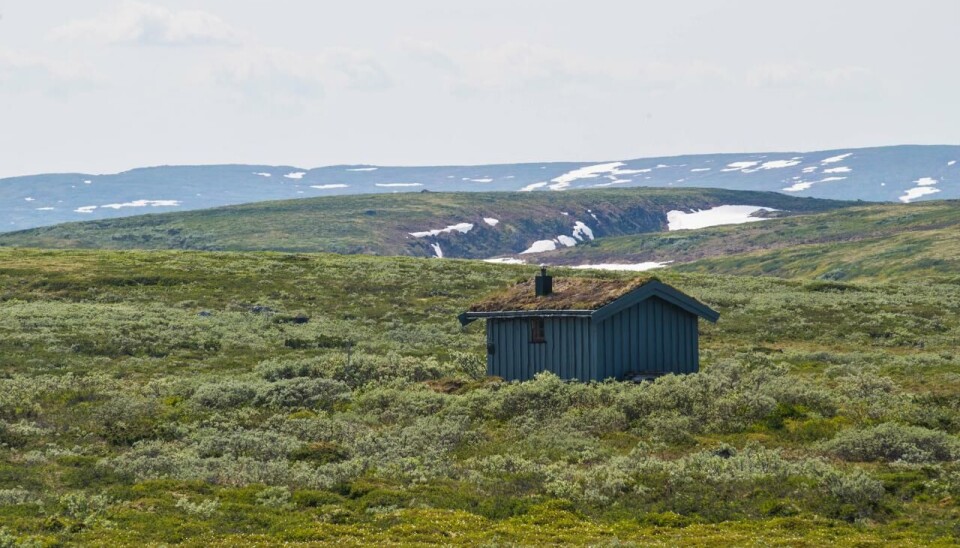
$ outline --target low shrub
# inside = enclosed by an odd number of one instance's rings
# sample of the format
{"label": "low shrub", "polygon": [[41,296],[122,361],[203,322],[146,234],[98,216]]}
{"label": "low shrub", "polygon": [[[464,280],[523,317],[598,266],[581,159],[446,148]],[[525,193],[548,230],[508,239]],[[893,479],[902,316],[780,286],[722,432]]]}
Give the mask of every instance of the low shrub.
{"label": "low shrub", "polygon": [[202,384],[193,393],[191,400],[195,405],[206,408],[219,409],[227,409],[239,407],[249,404],[257,394],[256,385],[238,380],[224,380],[215,382]]}
{"label": "low shrub", "polygon": [[949,461],[960,458],[960,441],[946,433],[921,427],[903,425],[895,423],[886,423],[862,430],[844,430],[832,439],[822,444],[823,451],[848,461],[901,461],[920,463],[926,462]]}
{"label": "low shrub", "polygon": [[335,403],[349,399],[350,389],[345,383],[331,379],[319,378],[296,378],[279,380],[260,387],[256,395],[256,405],[273,408],[317,408],[330,409]]}

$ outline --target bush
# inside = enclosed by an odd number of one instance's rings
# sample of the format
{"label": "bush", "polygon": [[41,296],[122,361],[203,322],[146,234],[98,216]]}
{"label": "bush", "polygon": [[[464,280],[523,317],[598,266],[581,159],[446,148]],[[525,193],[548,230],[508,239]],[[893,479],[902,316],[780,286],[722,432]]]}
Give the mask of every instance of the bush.
{"label": "bush", "polygon": [[258,504],[267,507],[274,508],[289,509],[293,507],[291,503],[291,492],[287,487],[283,486],[277,487],[269,487],[258,493],[256,499]]}
{"label": "bush", "polygon": [[821,445],[826,452],[845,460],[863,462],[880,460],[887,461],[902,461],[918,463],[953,460],[960,457],[960,441],[946,433],[919,427],[890,423],[886,423],[863,430],[845,430],[829,441]]}
{"label": "bush", "polygon": [[214,498],[196,503],[192,502],[186,497],[180,496],[177,501],[176,507],[184,511],[189,514],[205,518],[211,518],[220,507],[220,502]]}
{"label": "bush", "polygon": [[261,387],[256,393],[256,404],[261,406],[275,408],[296,408],[301,407],[310,408],[317,407],[325,409],[331,408],[335,403],[349,399],[350,389],[345,383],[335,380],[320,378],[297,378],[280,380]]}
{"label": "bush", "polygon": [[152,437],[158,429],[158,421],[163,421],[160,416],[161,406],[154,400],[132,395],[118,395],[103,404],[93,413],[94,429],[106,440],[115,445],[130,445],[138,441]]}
{"label": "bush", "polygon": [[292,379],[298,377],[314,377],[321,376],[323,359],[315,359],[291,360],[270,360],[259,363],[255,368],[256,374],[266,380],[272,382],[284,379]]}
{"label": "bush", "polygon": [[250,403],[257,394],[255,385],[242,381],[234,380],[226,380],[201,385],[196,389],[191,398],[193,403],[201,407],[217,409],[229,409],[243,406]]}

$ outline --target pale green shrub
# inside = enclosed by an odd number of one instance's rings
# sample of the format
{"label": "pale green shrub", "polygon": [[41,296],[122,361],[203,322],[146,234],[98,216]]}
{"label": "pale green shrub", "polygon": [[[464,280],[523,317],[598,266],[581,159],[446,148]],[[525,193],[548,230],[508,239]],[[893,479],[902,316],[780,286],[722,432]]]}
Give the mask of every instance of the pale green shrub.
{"label": "pale green shrub", "polygon": [[309,408],[316,407],[328,409],[338,402],[347,400],[350,396],[350,389],[345,383],[331,379],[319,378],[297,378],[281,380],[261,386],[256,395],[256,404],[261,406],[275,408],[293,408],[302,407]]}
{"label": "pale green shrub", "polygon": [[226,409],[238,407],[251,403],[257,393],[257,384],[236,380],[224,380],[200,385],[191,396],[191,401],[196,405],[204,408],[221,409]]}
{"label": "pale green shrub", "polygon": [[275,487],[269,487],[257,494],[256,499],[258,504],[266,507],[275,508],[292,508],[291,499],[292,496],[290,490],[285,486],[279,486]]}
{"label": "pale green shrub", "polygon": [[877,426],[861,430],[845,430],[832,439],[822,444],[823,450],[842,459],[852,461],[870,461],[881,460],[888,461],[925,462],[948,461],[960,458],[960,441],[946,433],[921,427],[909,426],[893,423],[885,423]]}
{"label": "pale green shrub", "polygon": [[205,518],[210,518],[216,513],[220,506],[220,501],[216,499],[210,499],[195,503],[190,501],[187,497],[182,496],[177,499],[176,507],[184,511],[189,514],[199,516]]}

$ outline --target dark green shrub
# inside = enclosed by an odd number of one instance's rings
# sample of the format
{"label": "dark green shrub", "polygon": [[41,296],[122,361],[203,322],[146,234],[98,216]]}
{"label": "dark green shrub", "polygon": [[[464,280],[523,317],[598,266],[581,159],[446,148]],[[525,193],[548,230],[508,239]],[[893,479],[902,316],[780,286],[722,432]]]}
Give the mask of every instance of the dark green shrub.
{"label": "dark green shrub", "polygon": [[233,380],[226,380],[199,385],[192,396],[190,401],[201,407],[217,409],[226,409],[239,407],[249,404],[257,394],[255,385],[243,381]]}
{"label": "dark green shrub", "polygon": [[334,442],[316,442],[304,446],[291,452],[289,456],[290,460],[302,461],[317,464],[326,464],[334,462],[339,462],[349,457],[349,452]]}
{"label": "dark green shrub", "polygon": [[94,430],[109,442],[115,445],[130,445],[137,441],[153,437],[158,431],[162,417],[160,416],[161,406],[156,400],[130,395],[119,395],[104,403],[93,412]]}

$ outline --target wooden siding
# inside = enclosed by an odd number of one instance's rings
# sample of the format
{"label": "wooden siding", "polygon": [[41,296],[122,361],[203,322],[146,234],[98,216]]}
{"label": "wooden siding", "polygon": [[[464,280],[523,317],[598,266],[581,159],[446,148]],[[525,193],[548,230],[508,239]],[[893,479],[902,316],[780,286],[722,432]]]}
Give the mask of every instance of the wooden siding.
{"label": "wooden siding", "polygon": [[623,310],[609,317],[595,325],[597,345],[596,369],[591,377],[599,381],[610,377],[619,379],[629,372],[658,374],[675,373],[690,373],[698,371],[699,365],[698,340],[698,316],[658,298],[652,297]]}
{"label": "wooden siding", "polygon": [[530,318],[512,318],[506,319],[492,318],[487,320],[487,345],[492,345],[493,353],[488,352],[487,361],[488,375],[498,376],[508,380],[528,380],[541,371],[551,371],[563,379],[590,380],[592,355],[590,319],[586,317],[546,317],[544,321],[545,343],[530,343]]}

